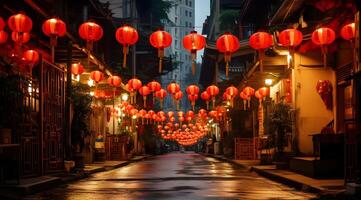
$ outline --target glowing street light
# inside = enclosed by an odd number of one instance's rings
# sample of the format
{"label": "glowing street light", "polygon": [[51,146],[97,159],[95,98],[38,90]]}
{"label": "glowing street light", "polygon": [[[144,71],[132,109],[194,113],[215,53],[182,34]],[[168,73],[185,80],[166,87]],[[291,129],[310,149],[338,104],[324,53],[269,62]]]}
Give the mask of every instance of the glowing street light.
{"label": "glowing street light", "polygon": [[271,86],[273,82],[273,80],[271,79],[265,79],[265,85],[267,86]]}

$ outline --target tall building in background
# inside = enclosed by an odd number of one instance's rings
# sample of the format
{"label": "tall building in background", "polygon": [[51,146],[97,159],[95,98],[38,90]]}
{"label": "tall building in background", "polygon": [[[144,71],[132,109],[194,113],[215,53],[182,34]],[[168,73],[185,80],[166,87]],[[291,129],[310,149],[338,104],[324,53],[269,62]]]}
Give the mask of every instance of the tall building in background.
{"label": "tall building in background", "polygon": [[[184,110],[190,109],[191,106],[187,99],[187,96],[184,91],[187,85],[198,82],[198,73],[194,76],[192,75],[191,68],[192,64],[190,54],[187,50],[183,48],[182,40],[184,36],[190,33],[194,29],[195,21],[195,5],[194,0],[173,0],[174,6],[169,10],[168,16],[171,22],[167,23],[165,26],[165,31],[169,32],[173,36],[173,41],[171,46],[165,50],[165,56],[174,58],[175,66],[174,70],[166,74],[161,77],[162,87],[164,88],[173,81],[175,81],[180,84],[181,88],[184,93],[184,97],[181,101],[180,108]],[[175,110],[171,97],[167,97],[164,103],[164,110]]]}

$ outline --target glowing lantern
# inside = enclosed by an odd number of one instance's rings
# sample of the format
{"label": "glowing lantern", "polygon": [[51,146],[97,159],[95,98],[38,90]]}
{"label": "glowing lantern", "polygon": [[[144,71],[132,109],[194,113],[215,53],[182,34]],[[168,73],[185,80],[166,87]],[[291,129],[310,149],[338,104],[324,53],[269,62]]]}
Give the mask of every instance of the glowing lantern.
{"label": "glowing lantern", "polygon": [[188,95],[188,99],[191,103],[193,111],[194,109],[196,100],[198,99],[198,94],[192,95],[190,94]]}
{"label": "glowing lantern", "polygon": [[162,110],[163,106],[163,101],[164,99],[167,95],[167,93],[165,89],[161,89],[155,93],[155,96],[159,98],[160,102],[160,107]]}
{"label": "glowing lantern", "polygon": [[206,44],[206,40],[202,35],[198,34],[197,33],[196,31],[192,31],[191,33],[183,37],[183,44],[184,48],[191,52],[192,60],[192,72],[194,76],[195,74],[196,67],[195,69],[195,63],[197,51],[202,49],[204,48]]}
{"label": "glowing lantern", "polygon": [[97,71],[92,71],[90,74],[90,78],[97,83],[98,83],[104,79],[104,73],[100,71],[99,71],[95,70]]}
{"label": "glowing lantern", "polygon": [[135,44],[138,40],[139,37],[136,29],[130,26],[125,25],[125,26],[120,27],[117,29],[115,37],[118,42],[123,45],[123,68],[127,67],[126,66],[126,60],[129,46]]}
{"label": "glowing lantern", "polygon": [[195,85],[191,85],[187,87],[186,90],[187,94],[190,95],[198,95],[199,91],[199,87]]}
{"label": "glowing lantern", "polygon": [[14,42],[18,44],[22,44],[27,43],[30,39],[30,33],[27,32],[23,33],[21,37],[18,36],[20,35],[15,33],[17,32],[12,32],[11,37]]}
{"label": "glowing lantern", "polygon": [[128,81],[128,85],[130,92],[130,102],[131,104],[136,103],[136,98],[137,90],[138,90],[142,87],[142,83],[139,79],[135,78],[133,78]]}
{"label": "glowing lantern", "polygon": [[23,33],[25,33],[30,32],[32,28],[32,20],[27,16],[24,14],[20,13],[18,14],[12,15],[8,20],[8,25],[11,30],[21,39],[18,40],[22,41],[22,38],[21,40]]}
{"label": "glowing lantern", "polygon": [[270,88],[268,87],[261,87],[263,88],[259,88],[258,90],[261,96],[262,95],[264,97],[271,95],[270,94]]}
{"label": "glowing lantern", "polygon": [[264,32],[257,32],[253,34],[252,34],[249,40],[249,44],[253,49],[257,50],[259,55],[260,71],[263,72],[263,64],[264,52],[265,50],[273,45],[273,37],[271,34]]}
{"label": "glowing lantern", "polygon": [[249,109],[250,107],[250,103],[251,95],[252,97],[255,93],[255,90],[251,87],[248,86],[244,88],[243,91],[242,91],[247,98],[248,106]]}
{"label": "glowing lantern", "polygon": [[114,90],[116,87],[120,87],[122,83],[122,81],[120,77],[115,75],[114,76],[110,76],[108,79],[108,84],[113,87],[114,87]]}
{"label": "glowing lantern", "polygon": [[218,51],[224,53],[224,58],[226,65],[226,76],[228,79],[229,63],[231,60],[231,54],[239,49],[240,45],[238,38],[230,33],[225,33],[225,34],[221,36],[217,39],[216,44]]}
{"label": "glowing lantern", "polygon": [[172,94],[173,95],[178,92],[180,91],[180,87],[179,84],[172,82],[174,83],[170,83],[167,87],[168,92]]}
{"label": "glowing lantern", "polygon": [[225,94],[226,92],[228,96],[229,94],[229,98],[231,99],[229,99],[231,102],[231,107],[235,106],[234,105],[234,101],[233,101],[235,97],[236,97],[238,93],[238,89],[236,87],[232,86],[231,86],[227,88]]}
{"label": "glowing lantern", "polygon": [[8,38],[8,33],[6,31],[0,30],[0,44],[6,43]]}
{"label": "glowing lantern", "polygon": [[209,95],[211,96],[212,100],[212,105],[213,109],[215,107],[215,103],[216,99],[214,98],[218,95],[219,91],[219,88],[217,86],[213,85],[209,86],[208,86],[206,90]]}
{"label": "glowing lantern", "polygon": [[176,92],[173,96],[173,97],[176,103],[176,109],[179,110],[179,102],[180,100],[183,96],[183,92],[181,91]]}
{"label": "glowing lantern", "polygon": [[327,45],[331,44],[335,39],[335,33],[332,29],[328,28],[317,28],[312,34],[312,42],[315,44],[320,46],[321,48],[322,53],[323,57],[323,62],[325,68],[327,65]]}
{"label": "glowing lantern", "polygon": [[80,26],[78,31],[81,38],[87,41],[87,49],[89,49],[91,51],[93,48],[93,43],[100,40],[102,38],[103,34],[103,30],[101,26],[96,23],[92,22],[89,21],[82,24]]}
{"label": "glowing lantern", "polygon": [[84,72],[84,68],[82,64],[78,63],[73,63],[71,66],[71,71],[74,76],[76,76],[80,75]]}
{"label": "glowing lantern", "polygon": [[42,30],[44,33],[46,35],[51,38],[51,43],[50,41],[51,46],[56,46],[57,44],[57,38],[60,37],[64,36],[66,33],[66,24],[61,20],[57,18],[52,18],[45,21],[42,26]]}
{"label": "glowing lantern", "polygon": [[154,81],[149,82],[147,85],[150,90],[153,94],[153,105],[155,102],[155,93],[161,89],[161,86],[159,82],[152,80]]}
{"label": "glowing lantern", "polygon": [[164,56],[164,48],[166,48],[170,46],[172,42],[172,37],[168,32],[159,30],[151,34],[149,40],[150,38],[150,44],[154,47],[158,49],[159,65],[159,73],[163,72],[162,71],[162,60]]}
{"label": "glowing lantern", "polygon": [[201,93],[201,96],[202,100],[206,102],[207,111],[209,108],[209,101],[211,97],[207,92],[208,91],[205,91]]}
{"label": "glowing lantern", "polygon": [[168,111],[167,114],[169,118],[175,117],[174,116],[174,112],[172,111]]}
{"label": "glowing lantern", "polygon": [[302,43],[303,37],[303,33],[296,29],[285,29],[287,30],[283,30],[279,35],[278,38],[281,45],[288,48],[290,53],[291,57],[294,58],[294,54],[295,48],[296,47]]}
{"label": "glowing lantern", "polygon": [[184,112],[182,111],[180,111],[177,113],[178,117],[183,117],[184,116]]}
{"label": "glowing lantern", "polygon": [[296,29],[285,29],[287,30],[283,30],[279,35],[278,38],[281,45],[286,47],[293,48],[301,44],[303,39],[303,33]]}
{"label": "glowing lantern", "polygon": [[[188,111],[187,111],[186,115],[187,119],[189,117],[193,119],[194,117],[194,112],[190,110]],[[193,126],[191,124],[188,125]]]}
{"label": "glowing lantern", "polygon": [[257,90],[254,95],[255,95],[256,98],[259,99],[259,100],[261,103],[264,96],[259,92],[261,91]]}
{"label": "glowing lantern", "polygon": [[23,53],[23,59],[25,63],[29,66],[30,70],[31,73],[31,69],[38,63],[40,58],[39,53],[35,50],[28,50]]}
{"label": "glowing lantern", "polygon": [[343,26],[340,33],[341,33],[342,38],[346,40],[354,40],[356,33],[355,27],[355,23],[353,22],[354,23],[350,23]]}
{"label": "glowing lantern", "polygon": [[0,31],[2,31],[5,27],[5,23],[3,19],[3,18],[0,17]]}
{"label": "glowing lantern", "polygon": [[148,96],[150,93],[150,89],[146,86],[142,86],[139,90],[140,95],[144,96],[143,97],[144,108],[145,107],[146,107],[147,94]]}

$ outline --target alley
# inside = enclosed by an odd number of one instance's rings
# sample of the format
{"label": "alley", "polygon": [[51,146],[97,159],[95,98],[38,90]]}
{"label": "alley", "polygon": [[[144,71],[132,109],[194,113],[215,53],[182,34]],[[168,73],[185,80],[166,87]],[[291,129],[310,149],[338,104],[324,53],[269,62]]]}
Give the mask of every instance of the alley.
{"label": "alley", "polygon": [[86,200],[105,199],[109,200],[122,199],[187,199],[191,200],[202,199],[291,199],[310,199],[314,196],[312,194],[304,193],[261,177],[244,169],[237,168],[229,164],[191,152],[183,153],[173,153],[157,156],[153,158],[110,171],[96,174],[89,178],[58,187],[41,193],[25,197],[26,200],[39,200],[43,199],[62,200]]}

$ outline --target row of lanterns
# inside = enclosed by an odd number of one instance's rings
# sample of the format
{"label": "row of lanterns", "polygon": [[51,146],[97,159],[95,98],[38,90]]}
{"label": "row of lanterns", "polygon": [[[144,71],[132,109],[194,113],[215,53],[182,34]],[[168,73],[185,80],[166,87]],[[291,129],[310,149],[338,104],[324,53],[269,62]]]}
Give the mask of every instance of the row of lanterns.
{"label": "row of lanterns", "polygon": [[[18,46],[30,40],[30,32],[32,28],[32,21],[29,17],[22,13],[18,13],[10,17],[7,24],[12,31],[12,38]],[[228,73],[229,63],[231,59],[231,54],[239,49],[240,45],[238,38],[230,33],[226,33],[217,39],[216,45],[219,52],[224,53],[224,57],[226,65],[226,75],[228,78]],[[123,46],[123,67],[126,67],[126,56],[128,52],[129,46],[133,45],[138,41],[139,37],[137,30],[131,26],[125,25],[117,29],[115,35],[116,40]],[[103,28],[95,22],[89,21],[80,25],[79,30],[79,36],[87,42],[87,48],[92,51],[93,43],[101,39],[103,35]],[[264,51],[273,45],[273,36],[266,32],[257,32],[250,36],[249,44],[252,48],[258,51],[261,71],[263,70],[263,59]],[[63,37],[66,33],[66,24],[60,18],[52,18],[45,21],[42,26],[43,33],[51,38],[50,46],[56,46],[56,41],[58,37]],[[149,41],[152,46],[158,49],[159,65],[159,72],[162,72],[162,60],[164,56],[164,49],[170,46],[172,42],[172,37],[167,31],[159,30],[150,35]],[[193,31],[183,38],[183,47],[191,52],[193,66],[192,69],[194,75],[195,69],[196,52],[204,48],[206,44],[206,39],[201,35]],[[312,34],[312,42],[321,47],[325,61],[327,50],[327,45],[331,44],[335,39],[335,32],[331,28],[323,27],[315,30]],[[301,44],[303,39],[303,35],[298,29],[286,29],[281,32],[278,37],[279,42],[283,47],[288,47],[291,53],[294,52],[294,48]],[[354,40],[355,36],[355,23],[349,23],[342,28],[340,32],[342,37],[347,40]],[[4,20],[0,17],[0,44],[7,41],[7,34],[4,30],[5,24]]]}

